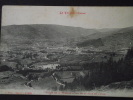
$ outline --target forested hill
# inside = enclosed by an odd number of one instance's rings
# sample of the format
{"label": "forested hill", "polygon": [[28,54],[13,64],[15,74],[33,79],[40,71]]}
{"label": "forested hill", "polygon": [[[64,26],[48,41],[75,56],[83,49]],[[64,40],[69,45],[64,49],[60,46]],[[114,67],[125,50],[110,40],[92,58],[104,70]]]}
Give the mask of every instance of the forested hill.
{"label": "forested hill", "polygon": [[90,39],[88,35],[88,37],[89,38],[84,41],[80,41],[82,42],[77,43],[77,46],[82,47],[90,46],[99,47],[101,49],[117,49],[124,48],[128,48],[133,46],[133,27],[127,27],[129,28],[124,28],[113,32],[112,34],[104,35],[100,37],[98,33],[97,36],[95,32],[95,34],[91,34],[90,37],[92,37],[95,39]]}
{"label": "forested hill", "polygon": [[73,45],[80,47],[94,46],[94,47],[102,49],[123,48],[133,46],[133,27],[122,28],[114,29],[87,29],[78,27],[66,26],[59,25],[41,24],[36,24],[34,25],[18,25],[2,26],[1,33],[1,42],[7,44],[11,44],[15,43],[15,44],[19,43],[24,44],[31,44],[40,43],[44,44],[44,43],[48,42],[48,43],[52,41],[54,45],[57,45],[57,42],[63,45],[65,42],[67,45],[67,41],[69,44],[66,46]]}

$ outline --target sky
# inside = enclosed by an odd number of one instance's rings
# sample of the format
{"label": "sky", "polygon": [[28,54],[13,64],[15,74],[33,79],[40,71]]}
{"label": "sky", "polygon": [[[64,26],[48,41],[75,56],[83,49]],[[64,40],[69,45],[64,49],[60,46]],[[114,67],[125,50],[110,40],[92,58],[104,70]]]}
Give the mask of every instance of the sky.
{"label": "sky", "polygon": [[[2,26],[13,25],[32,24],[54,24],[61,25],[78,27],[89,28],[95,28],[99,29],[104,28],[121,28],[133,26],[133,7],[97,7],[99,6],[92,7],[70,6],[62,7],[64,6],[3,6],[2,9]],[[72,14],[74,15],[68,14],[60,14],[60,12],[77,12],[86,13],[84,14]]]}

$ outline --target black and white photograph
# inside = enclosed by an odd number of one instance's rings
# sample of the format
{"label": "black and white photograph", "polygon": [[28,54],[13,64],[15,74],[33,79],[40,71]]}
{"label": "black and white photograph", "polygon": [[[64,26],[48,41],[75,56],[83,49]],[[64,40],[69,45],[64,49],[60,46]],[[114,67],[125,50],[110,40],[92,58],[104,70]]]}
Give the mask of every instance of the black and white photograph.
{"label": "black and white photograph", "polygon": [[101,96],[124,97],[133,97],[133,7],[102,7],[94,6],[96,7],[60,6],[3,6],[2,9],[1,32],[0,45],[0,94],[26,94],[33,95],[31,94],[44,95],[69,95],[92,96]]}

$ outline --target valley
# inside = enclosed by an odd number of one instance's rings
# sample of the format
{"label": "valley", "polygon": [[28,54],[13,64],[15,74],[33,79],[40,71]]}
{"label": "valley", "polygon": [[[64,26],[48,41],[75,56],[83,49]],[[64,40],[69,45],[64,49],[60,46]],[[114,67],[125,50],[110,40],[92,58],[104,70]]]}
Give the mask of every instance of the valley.
{"label": "valley", "polygon": [[[34,89],[59,90],[68,90],[77,91],[94,89],[95,87],[99,87],[108,85],[114,82],[130,81],[132,76],[132,63],[133,57],[131,56],[129,60],[129,64],[125,64],[125,58],[128,57],[128,54],[133,45],[133,27],[124,28],[120,29],[86,29],[82,28],[65,26],[55,25],[13,25],[9,26],[3,26],[1,31],[0,66],[0,89],[13,89],[11,88],[19,89]],[[129,75],[122,74],[125,67],[126,68],[125,73],[128,73]],[[108,81],[104,82],[100,77],[104,78]],[[121,75],[124,75],[123,79],[120,78]],[[114,75],[118,75],[116,79]]]}

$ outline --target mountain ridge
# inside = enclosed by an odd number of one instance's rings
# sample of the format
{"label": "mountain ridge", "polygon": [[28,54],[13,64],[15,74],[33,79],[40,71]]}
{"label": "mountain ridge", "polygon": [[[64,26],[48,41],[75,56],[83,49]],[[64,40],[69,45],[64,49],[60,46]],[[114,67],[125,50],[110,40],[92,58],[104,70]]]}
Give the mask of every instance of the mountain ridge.
{"label": "mountain ridge", "polygon": [[[93,45],[99,48],[100,47],[106,46],[107,47],[112,47],[112,44],[116,44],[121,45],[121,47],[129,47],[131,43],[133,45],[132,40],[133,26],[124,28],[120,28],[104,29],[89,29],[77,27],[66,26],[49,24],[33,24],[29,25],[16,25],[2,26],[1,31],[1,42],[4,43],[10,44],[14,43],[18,43],[25,44],[25,43],[34,44],[38,42],[42,42],[47,43],[45,42],[52,43],[52,41],[55,46],[57,43],[64,44],[70,43],[69,44],[68,46],[71,45],[80,44],[82,47],[82,43],[86,43],[88,44],[83,46],[86,46]],[[98,41],[100,41],[99,45],[98,46]],[[99,39],[100,37],[100,40],[96,40]],[[94,40],[94,44],[93,42]],[[114,41],[116,42],[113,42]],[[127,43],[127,46],[126,45]]]}

